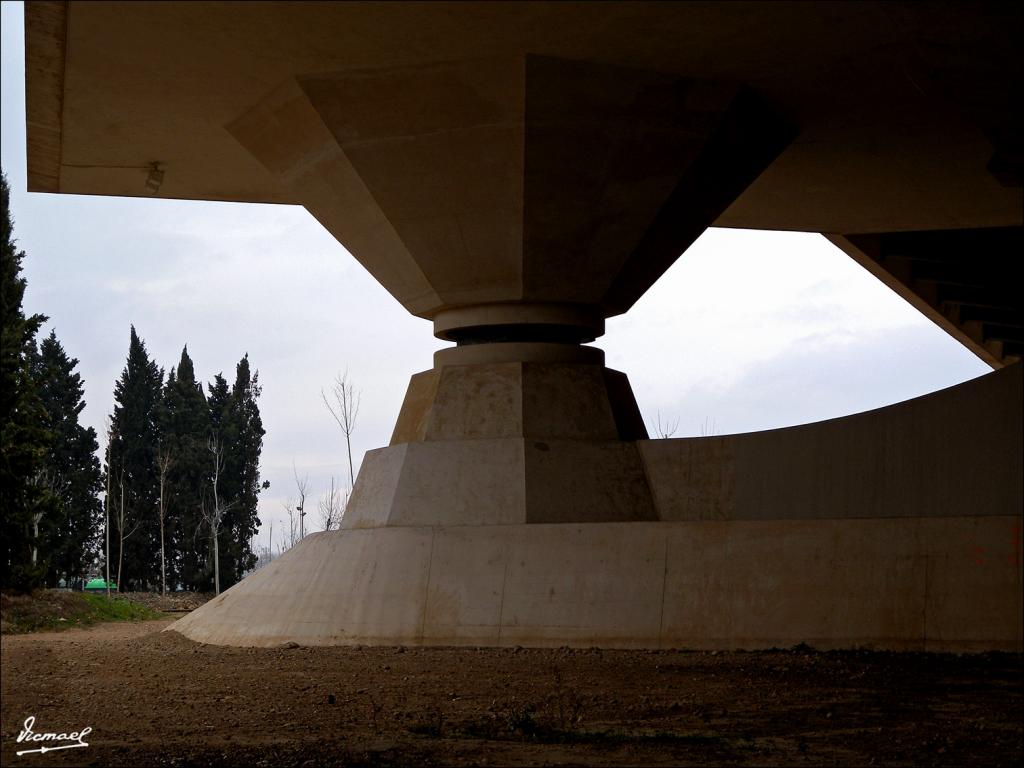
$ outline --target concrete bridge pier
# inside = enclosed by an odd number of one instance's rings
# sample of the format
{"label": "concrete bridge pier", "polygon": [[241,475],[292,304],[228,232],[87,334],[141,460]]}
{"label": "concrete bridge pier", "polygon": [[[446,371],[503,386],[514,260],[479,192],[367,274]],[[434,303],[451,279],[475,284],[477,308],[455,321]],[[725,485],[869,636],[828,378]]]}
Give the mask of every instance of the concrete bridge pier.
{"label": "concrete bridge pier", "polygon": [[[340,532],[315,535],[174,627],[193,639],[226,644],[341,643],[732,648],[809,644],[916,649],[1020,648],[1020,562],[1012,560],[1020,482],[1006,472],[1012,460],[970,461],[937,478],[934,469],[949,462],[949,440],[968,431],[964,452],[1020,451],[1020,365],[917,403],[791,430],[707,440],[649,440],[626,376],[605,367],[602,351],[586,344],[603,334],[605,318],[626,310],[791,140],[795,131],[749,89],[605,65],[527,56],[514,59],[295,78],[229,129],[412,313],[433,321],[435,335],[456,344],[435,354],[434,367],[412,377],[389,447],[367,452]],[[972,564],[968,552],[1000,553],[984,567]]]}
{"label": "concrete bridge pier", "polygon": [[[758,176],[796,134],[788,122],[753,91],[738,84],[687,79],[662,72],[533,55],[295,77],[265,96],[261,103],[227,127],[234,137],[341,241],[410,312],[433,321],[435,336],[457,344],[436,354],[434,369],[413,377],[388,451],[370,457],[364,468],[344,526],[599,522],[654,520],[651,495],[636,446],[647,434],[625,375],[603,367],[603,351],[584,345],[603,334],[605,317],[625,312],[709,224]],[[384,500],[383,489],[398,486],[400,473],[432,479],[431,490]]]}
{"label": "concrete bridge pier", "polygon": [[[1024,315],[1016,280],[1022,247],[1020,10],[1011,5],[867,3],[73,3],[39,0],[25,5],[28,178],[31,191],[303,205],[409,311],[454,345],[436,354],[433,368],[413,376],[389,446],[367,453],[341,531],[317,534],[173,626],[198,641],[238,645],[369,643],[724,648],[810,645],[938,650],[1022,650],[1022,367]],[[819,232],[997,370],[983,378],[877,411],[783,430],[686,440],[648,440],[626,377],[608,369],[596,347],[606,318],[621,314],[710,226]]]}

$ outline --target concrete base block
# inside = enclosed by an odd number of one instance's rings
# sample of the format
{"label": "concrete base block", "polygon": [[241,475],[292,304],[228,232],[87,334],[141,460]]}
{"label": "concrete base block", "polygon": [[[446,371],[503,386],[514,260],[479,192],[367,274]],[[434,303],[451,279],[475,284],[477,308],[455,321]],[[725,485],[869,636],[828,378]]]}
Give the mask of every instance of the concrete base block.
{"label": "concrete base block", "polygon": [[406,443],[368,452],[341,525],[347,529],[379,526],[482,525],[509,525],[529,523],[654,521],[657,517],[637,443],[615,440],[535,440],[503,438]]}
{"label": "concrete base block", "polygon": [[240,646],[368,644],[712,649],[785,647],[804,642],[819,648],[854,647],[931,651],[1022,650],[1020,517],[606,523],[431,527],[383,527],[313,534],[284,555],[171,627],[198,642]]}
{"label": "concrete base block", "polygon": [[[414,442],[512,438],[544,440],[636,440],[648,437],[626,375],[593,363],[521,362],[445,364],[412,376],[391,440],[391,446]],[[495,344],[453,348],[441,351],[467,357],[466,353],[493,347],[556,347],[561,354],[574,354],[579,351],[600,353],[595,348],[564,345],[505,345]]]}

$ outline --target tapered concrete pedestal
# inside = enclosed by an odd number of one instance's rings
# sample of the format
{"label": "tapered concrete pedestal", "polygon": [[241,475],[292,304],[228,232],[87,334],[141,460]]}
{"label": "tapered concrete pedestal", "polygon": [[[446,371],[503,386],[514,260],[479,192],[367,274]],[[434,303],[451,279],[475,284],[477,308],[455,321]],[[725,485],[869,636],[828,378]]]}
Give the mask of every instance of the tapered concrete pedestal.
{"label": "tapered concrete pedestal", "polygon": [[437,354],[435,368],[413,377],[389,448],[368,452],[343,522],[345,528],[415,525],[504,525],[526,523],[639,521],[656,519],[652,497],[636,440],[648,437],[625,375],[603,367],[603,353],[597,349],[549,343],[496,344],[446,349]]}

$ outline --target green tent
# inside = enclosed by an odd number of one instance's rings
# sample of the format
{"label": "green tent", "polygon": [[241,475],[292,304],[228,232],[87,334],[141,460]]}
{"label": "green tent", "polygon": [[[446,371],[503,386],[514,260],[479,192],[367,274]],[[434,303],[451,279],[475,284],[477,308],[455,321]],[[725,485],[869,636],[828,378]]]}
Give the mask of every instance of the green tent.
{"label": "green tent", "polygon": [[[101,578],[95,578],[88,581],[83,589],[88,592],[105,592],[107,589],[107,584],[105,580]],[[111,581],[110,586],[111,591],[116,591],[117,587],[115,583]]]}

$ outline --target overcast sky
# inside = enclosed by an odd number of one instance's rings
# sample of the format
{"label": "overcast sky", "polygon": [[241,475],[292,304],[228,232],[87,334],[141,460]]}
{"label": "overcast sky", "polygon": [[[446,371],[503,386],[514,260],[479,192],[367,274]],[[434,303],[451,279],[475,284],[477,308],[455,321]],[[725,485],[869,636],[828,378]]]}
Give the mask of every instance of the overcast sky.
{"label": "overcast sky", "polygon": [[[333,475],[344,477],[344,438],[320,401],[320,390],[346,367],[363,395],[353,448],[357,457],[388,442],[410,375],[432,366],[432,353],[445,345],[433,338],[430,322],[412,317],[303,209],[295,207],[26,193],[23,20],[21,3],[2,2],[2,167],[9,181],[17,244],[25,251],[26,311],[46,313],[69,355],[79,359],[88,402],[82,420],[100,431],[113,406],[113,385],[124,366],[132,323],[161,367],[171,368],[187,343],[198,376],[207,382],[220,371],[232,382],[236,362],[247,352],[264,388],[260,404],[266,433],[261,470],[272,485],[261,502],[263,544],[273,517],[275,542],[282,531],[282,502],[295,494],[292,465],[309,478],[311,495],[320,495]],[[677,437],[734,433],[794,425],[872,409],[946,387],[990,371],[985,365],[818,234],[712,229],[699,239],[627,315],[608,320],[606,335],[595,344],[605,350],[608,366],[627,373],[647,421],[678,422]]]}

